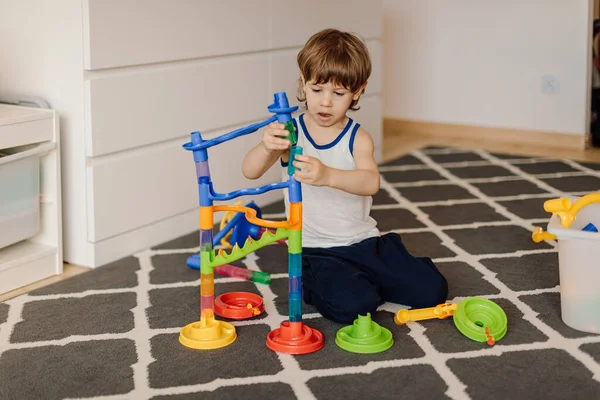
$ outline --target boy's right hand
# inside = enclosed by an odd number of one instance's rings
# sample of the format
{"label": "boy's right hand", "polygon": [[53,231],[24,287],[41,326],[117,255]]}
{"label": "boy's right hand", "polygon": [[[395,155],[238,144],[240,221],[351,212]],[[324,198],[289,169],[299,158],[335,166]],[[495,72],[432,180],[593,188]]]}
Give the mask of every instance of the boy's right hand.
{"label": "boy's right hand", "polygon": [[275,151],[284,151],[290,148],[291,144],[290,140],[284,138],[288,136],[289,132],[285,128],[283,124],[277,122],[273,122],[264,129],[262,140],[263,145],[267,152],[271,153]]}

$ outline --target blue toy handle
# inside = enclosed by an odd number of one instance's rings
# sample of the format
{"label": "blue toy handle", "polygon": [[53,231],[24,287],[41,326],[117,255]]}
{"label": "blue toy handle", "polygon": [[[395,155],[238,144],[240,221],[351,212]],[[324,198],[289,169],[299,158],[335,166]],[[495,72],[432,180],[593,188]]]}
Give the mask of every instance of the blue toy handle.
{"label": "blue toy handle", "polygon": [[292,119],[291,114],[299,108],[296,106],[290,107],[288,101],[287,97],[285,92],[279,92],[274,94],[274,103],[267,108],[271,112],[276,113],[277,121],[284,124]]}
{"label": "blue toy handle", "polygon": [[292,119],[291,114],[299,108],[296,106],[290,107],[288,101],[287,97],[285,92],[278,92],[274,94],[274,103],[268,107],[268,111],[277,114],[264,121],[246,126],[212,139],[205,141],[201,138],[200,132],[193,132],[193,135],[197,135],[199,139],[197,143],[189,142],[184,144],[183,148],[190,151],[196,151],[203,150],[216,145],[256,131],[261,128],[273,122],[277,121],[281,123],[286,123]]}
{"label": "blue toy handle", "polygon": [[[202,141],[198,144],[194,144],[190,142],[183,144],[184,149],[191,151],[195,151],[205,149],[250,133],[252,133],[261,128],[277,120],[277,116],[273,116],[268,119],[264,121],[250,125],[222,135],[218,137],[206,141]],[[196,133],[200,132],[193,132]]]}
{"label": "blue toy handle", "polygon": [[270,191],[278,189],[288,188],[289,184],[286,180],[285,182],[277,182],[265,185],[260,187],[254,188],[250,188],[242,189],[223,194],[217,193],[212,190],[212,186],[209,195],[210,200],[225,201],[230,200],[241,196],[250,195],[256,195],[264,193]]}

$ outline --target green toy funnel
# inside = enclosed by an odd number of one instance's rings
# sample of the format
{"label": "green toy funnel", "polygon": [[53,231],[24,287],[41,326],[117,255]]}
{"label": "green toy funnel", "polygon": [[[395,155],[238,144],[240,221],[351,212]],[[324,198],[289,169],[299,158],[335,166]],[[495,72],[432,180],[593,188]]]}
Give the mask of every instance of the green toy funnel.
{"label": "green toy funnel", "polygon": [[504,311],[496,303],[484,298],[473,297],[464,300],[460,302],[453,316],[454,322],[459,331],[467,337],[475,341],[482,342],[486,342],[491,345],[503,338],[507,331],[507,317]]}
{"label": "green toy funnel", "polygon": [[342,328],[337,332],[335,341],[338,346],[344,350],[356,353],[376,353],[384,351],[391,347],[393,343],[392,333],[387,329],[372,321],[370,313],[365,316],[359,315],[353,324]]}

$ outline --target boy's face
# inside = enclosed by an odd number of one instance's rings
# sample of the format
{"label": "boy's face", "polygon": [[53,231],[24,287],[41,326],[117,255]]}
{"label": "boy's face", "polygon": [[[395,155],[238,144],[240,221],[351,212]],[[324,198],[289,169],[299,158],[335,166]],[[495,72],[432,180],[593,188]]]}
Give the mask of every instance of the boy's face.
{"label": "boy's face", "polygon": [[331,82],[324,84],[316,84],[313,79],[309,81],[304,81],[304,89],[306,97],[307,107],[307,111],[319,126],[327,127],[332,126],[344,120],[346,113],[350,106],[353,100],[358,100],[363,88],[359,89],[356,93],[352,93],[347,89]]}

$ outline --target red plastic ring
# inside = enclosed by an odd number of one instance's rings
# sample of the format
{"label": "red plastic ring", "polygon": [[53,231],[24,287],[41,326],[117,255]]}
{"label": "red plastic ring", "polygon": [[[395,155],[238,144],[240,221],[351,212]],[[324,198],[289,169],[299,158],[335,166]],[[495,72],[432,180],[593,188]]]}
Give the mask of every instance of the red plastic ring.
{"label": "red plastic ring", "polygon": [[301,322],[293,322],[285,321],[280,324],[280,328],[275,329],[268,334],[266,343],[267,347],[276,352],[291,354],[305,354],[315,352],[324,346],[324,339],[322,333],[315,329],[309,327]]}
{"label": "red plastic ring", "polygon": [[253,293],[245,292],[231,292],[220,295],[215,299],[214,308],[216,314],[222,317],[237,320],[241,320],[251,318],[261,314],[264,310],[263,300],[262,297]]}

